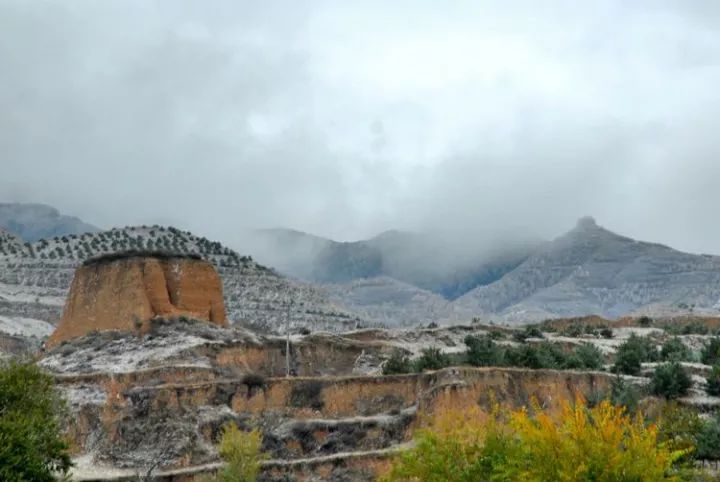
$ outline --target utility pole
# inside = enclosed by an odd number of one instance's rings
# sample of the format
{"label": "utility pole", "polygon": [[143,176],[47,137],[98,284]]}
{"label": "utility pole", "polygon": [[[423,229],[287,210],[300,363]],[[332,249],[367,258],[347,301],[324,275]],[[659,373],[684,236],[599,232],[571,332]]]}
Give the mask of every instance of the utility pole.
{"label": "utility pole", "polygon": [[289,378],[290,376],[290,321],[291,307],[293,303],[291,299],[287,306],[286,321],[286,377]]}

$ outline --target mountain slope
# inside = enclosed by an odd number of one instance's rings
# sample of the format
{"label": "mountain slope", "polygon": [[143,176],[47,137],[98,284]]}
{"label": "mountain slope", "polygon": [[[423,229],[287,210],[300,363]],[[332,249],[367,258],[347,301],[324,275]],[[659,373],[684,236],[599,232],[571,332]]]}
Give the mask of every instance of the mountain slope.
{"label": "mountain slope", "polygon": [[679,307],[695,305],[699,309],[716,310],[720,294],[720,257],[682,253],[662,245],[638,241],[618,235],[598,226],[592,218],[582,218],[573,230],[549,244],[496,282],[476,288],[455,301],[456,309],[464,313],[498,314],[510,321],[526,321],[558,316],[573,316],[587,314],[597,314],[608,317],[615,317],[650,308],[655,313],[676,311]]}
{"label": "mountain slope", "polygon": [[329,301],[325,292],[317,287],[287,279],[245,256],[241,256],[220,244],[171,227],[144,226],[119,228],[103,232],[64,236],[23,245],[13,238],[0,235],[0,331],[42,335],[47,331],[47,323],[55,324],[59,318],[76,266],[85,259],[107,253],[134,250],[156,250],[198,254],[216,265],[221,276],[229,319],[234,322],[268,332],[283,332],[289,312],[291,328],[306,327],[312,330],[347,330],[362,324],[361,319]]}
{"label": "mountain slope", "polygon": [[421,290],[433,292],[451,301],[478,286],[492,283],[516,267],[541,245],[536,239],[517,237],[490,237],[470,239],[466,236],[443,234],[425,234],[397,231],[388,231],[370,239],[351,242],[339,242],[292,230],[275,229],[252,232],[247,236],[244,244],[260,261],[294,277],[317,283],[349,283],[366,278],[387,277],[412,285]]}
{"label": "mountain slope", "polygon": [[330,299],[344,306],[364,319],[371,320],[389,327],[414,326],[445,320],[452,320],[457,318],[454,314],[453,304],[438,294],[418,288],[410,284],[385,276],[353,280],[346,283],[326,284],[321,286],[329,293]]}
{"label": "mountain slope", "polygon": [[41,204],[7,203],[0,203],[0,227],[15,234],[27,242],[33,242],[40,239],[73,234],[80,234],[88,232],[96,232],[100,229],[84,222],[78,218],[60,214],[55,208]]}

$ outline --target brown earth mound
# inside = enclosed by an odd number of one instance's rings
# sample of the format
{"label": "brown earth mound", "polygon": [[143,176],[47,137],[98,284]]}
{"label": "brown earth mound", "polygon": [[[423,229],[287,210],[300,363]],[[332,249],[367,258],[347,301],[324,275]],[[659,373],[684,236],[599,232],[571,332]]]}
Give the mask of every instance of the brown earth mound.
{"label": "brown earth mound", "polygon": [[191,257],[171,256],[144,256],[133,253],[124,256],[115,256],[97,259],[77,268],[70,290],[62,318],[47,344],[50,347],[68,339],[82,336],[92,331],[115,330],[129,331],[137,329],[156,317],[174,317],[185,316],[227,326],[221,281],[213,266],[208,262]]}

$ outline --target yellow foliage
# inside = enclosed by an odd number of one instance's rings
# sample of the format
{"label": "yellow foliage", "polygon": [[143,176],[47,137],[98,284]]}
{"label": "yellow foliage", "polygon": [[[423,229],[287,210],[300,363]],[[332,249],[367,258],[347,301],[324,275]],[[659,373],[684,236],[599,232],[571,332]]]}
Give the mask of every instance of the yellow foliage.
{"label": "yellow foliage", "polygon": [[658,442],[656,426],[645,423],[641,416],[629,417],[623,409],[605,401],[593,408],[588,408],[584,400],[579,397],[574,404],[564,402],[559,416],[553,417],[544,411],[534,402],[531,407],[535,415],[531,417],[526,409],[515,411],[502,411],[495,407],[489,414],[476,408],[463,412],[448,412],[437,417],[429,428],[418,431],[413,448],[400,455],[384,479],[388,481],[457,482],[497,481],[568,482],[584,481],[609,482],[631,481],[640,482],[681,480],[672,465],[685,452],[673,450]]}
{"label": "yellow foliage", "polygon": [[261,463],[266,457],[261,451],[262,433],[257,429],[247,432],[241,430],[233,423],[228,423],[223,426],[218,451],[222,459],[227,463],[218,475],[218,482],[254,482],[259,474]]}

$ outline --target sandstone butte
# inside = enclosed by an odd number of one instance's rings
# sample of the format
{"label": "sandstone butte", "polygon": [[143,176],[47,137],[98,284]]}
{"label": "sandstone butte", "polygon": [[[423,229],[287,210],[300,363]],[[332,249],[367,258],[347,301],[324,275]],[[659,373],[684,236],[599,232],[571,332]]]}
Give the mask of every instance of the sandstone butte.
{"label": "sandstone butte", "polygon": [[197,257],[159,253],[139,253],[134,252],[109,255],[89,260],[77,269],[70,289],[62,317],[56,329],[46,343],[49,348],[66,340],[82,336],[89,332],[111,330],[132,331],[148,325],[155,317],[167,318],[185,316],[214,323],[224,327],[228,325],[223,298],[222,283],[212,264]]}

